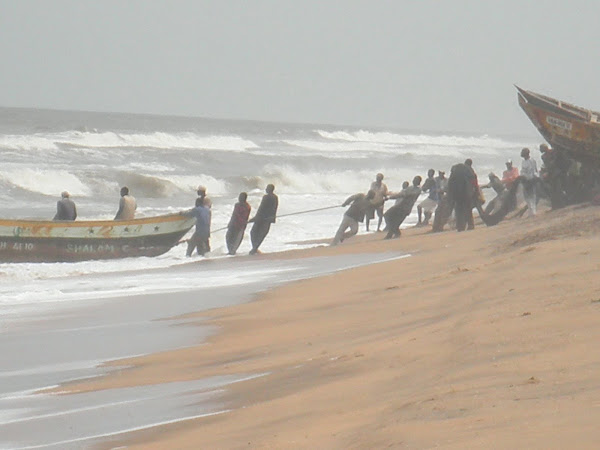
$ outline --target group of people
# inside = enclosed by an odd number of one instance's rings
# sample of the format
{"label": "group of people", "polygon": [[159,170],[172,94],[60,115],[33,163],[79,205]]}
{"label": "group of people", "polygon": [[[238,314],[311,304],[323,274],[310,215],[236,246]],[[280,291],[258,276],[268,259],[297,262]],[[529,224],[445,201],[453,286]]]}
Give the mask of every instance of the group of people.
{"label": "group of people", "polygon": [[[253,223],[250,235],[252,246],[250,254],[259,253],[259,248],[269,232],[272,223],[275,223],[278,206],[278,197],[274,192],[275,188],[274,184],[269,184],[254,217],[249,219],[251,207],[247,201],[247,192],[239,193],[238,201],[235,205],[226,231],[226,243],[229,255],[235,255],[242,241],[248,223]],[[204,255],[210,251],[211,215],[212,201],[206,194],[205,186],[198,186],[195,207],[184,214],[196,218],[195,232],[188,241],[186,255],[191,256],[195,251],[200,255]],[[137,208],[136,200],[130,193],[128,187],[122,187],[120,191],[121,196],[118,210],[114,218],[115,221],[133,219]],[[69,192],[65,191],[61,193],[61,198],[57,203],[57,212],[53,219],[57,221],[74,221],[77,217],[77,211],[75,203],[70,197]]]}
{"label": "group of people", "polygon": [[[271,225],[276,222],[276,218],[278,206],[278,197],[274,192],[275,188],[274,184],[268,184],[258,209],[254,217],[249,219],[251,207],[247,201],[247,192],[241,192],[238,197],[238,201],[235,205],[229,222],[227,226],[226,243],[229,255],[235,255],[242,241],[248,223],[253,223],[250,233],[252,247],[250,251],[251,256],[260,252],[259,248],[269,232]],[[195,207],[185,214],[196,218],[196,225],[195,232],[189,240],[186,255],[191,257],[195,249],[200,256],[210,251],[210,235],[212,202],[206,195],[206,187],[200,186],[197,191],[198,196],[196,200]]]}
{"label": "group of people", "polygon": [[[488,176],[488,183],[480,186],[470,158],[452,167],[449,178],[445,177],[445,171],[429,169],[425,181],[418,175],[413,178],[412,183],[405,181],[398,192],[389,192],[382,173],[377,174],[367,193],[357,193],[347,198],[341,206],[350,206],[345,212],[331,245],[337,245],[357,233],[360,223],[366,221],[366,230],[369,231],[370,221],[377,217],[377,232],[385,219],[385,240],[401,236],[400,228],[405,219],[410,215],[416,202],[422,193],[428,193],[427,197],[417,205],[417,226],[428,226],[434,214],[433,231],[441,231],[453,213],[458,231],[474,228],[473,208],[477,208],[484,219],[500,212],[514,209],[516,205],[513,186],[517,180],[523,185],[523,196],[531,217],[536,215],[539,191],[557,189],[543,185],[543,179],[559,179],[559,186],[566,185],[565,159],[556,151],[542,143],[540,150],[543,163],[542,178],[528,147],[521,150],[522,163],[520,173],[509,158],[501,179],[492,171]],[[226,243],[228,254],[235,255],[243,239],[248,222],[253,224],[250,234],[252,247],[249,254],[259,253],[259,248],[276,220],[278,205],[278,196],[274,194],[275,185],[269,184],[254,217],[249,220],[251,209],[245,192],[240,193],[227,226]],[[184,214],[197,218],[195,231],[188,241],[187,256],[191,256],[195,251],[201,256],[210,251],[211,216],[212,201],[206,194],[206,188],[199,185],[194,208]],[[127,187],[121,187],[119,208],[113,220],[129,220],[134,218],[137,203]],[[53,220],[75,220],[77,216],[76,205],[65,190],[57,204],[57,212]],[[481,207],[485,202],[482,190],[491,188],[497,194],[487,205],[484,211]],[[394,200],[394,204],[385,210],[384,205],[387,200]]]}
{"label": "group of people", "polygon": [[[428,193],[427,197],[417,205],[417,226],[427,226],[435,213],[433,231],[441,231],[453,213],[457,231],[474,228],[473,208],[480,209],[484,215],[490,216],[502,210],[513,210],[516,206],[515,195],[511,197],[512,187],[518,179],[523,186],[523,196],[531,217],[536,215],[540,181],[536,160],[532,159],[529,148],[523,148],[520,154],[522,158],[521,171],[513,166],[512,160],[508,160],[501,179],[493,172],[488,174],[488,184],[480,185],[471,158],[451,167],[450,177],[446,178],[444,170],[439,170],[436,177],[434,169],[429,169],[425,181],[418,175],[413,178],[412,183],[405,181],[400,192],[391,192],[383,181],[384,175],[379,172],[367,193],[357,193],[347,198],[341,206],[350,206],[345,212],[331,245],[337,245],[357,233],[360,223],[366,220],[366,230],[369,231],[369,223],[377,213],[378,219],[377,232],[385,219],[385,239],[400,237],[400,226],[411,213],[415,204],[422,193]],[[492,188],[497,194],[487,205],[484,211],[480,208],[485,202],[482,189]],[[543,143],[540,147],[545,170],[549,170],[548,158],[544,159],[544,154],[552,151]],[[387,200],[395,200],[394,204],[384,211],[384,205]]]}
{"label": "group of people", "polygon": [[[124,186],[120,190],[120,195],[119,208],[113,220],[128,220],[133,219],[137,208],[137,204],[135,198],[129,194],[129,188]],[[56,221],[74,221],[77,217],[77,208],[68,191],[63,191],[61,194],[61,198],[57,203],[57,211],[53,219]]]}

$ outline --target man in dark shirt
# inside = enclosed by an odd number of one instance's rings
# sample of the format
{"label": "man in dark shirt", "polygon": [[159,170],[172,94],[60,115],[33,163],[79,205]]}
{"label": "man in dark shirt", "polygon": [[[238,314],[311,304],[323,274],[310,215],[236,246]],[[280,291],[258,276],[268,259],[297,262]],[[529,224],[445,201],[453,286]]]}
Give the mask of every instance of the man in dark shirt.
{"label": "man in dark shirt", "polygon": [[470,230],[474,228],[474,222],[472,210],[476,203],[478,192],[477,176],[471,166],[472,160],[468,159],[462,164],[457,164],[452,167],[448,187],[449,202],[451,207],[450,212],[454,208],[456,220],[456,227],[458,231]]}
{"label": "man in dark shirt", "polygon": [[60,220],[73,221],[77,218],[77,213],[75,203],[70,199],[70,195],[67,191],[63,191],[61,195],[61,199],[57,203],[57,212],[53,219],[54,220]]}
{"label": "man in dark shirt", "polygon": [[[333,246],[337,245],[345,239],[355,235],[358,231],[358,223],[364,221],[366,213],[372,209],[376,209],[380,202],[375,201],[375,190],[369,190],[367,194],[360,193],[353,195],[346,199],[341,206],[344,207],[350,204],[350,208],[345,213],[342,221],[331,244]],[[350,228],[349,232],[345,231]]]}
{"label": "man in dark shirt", "polygon": [[398,238],[401,234],[399,228],[407,216],[410,214],[415,203],[421,193],[421,189],[420,185],[422,180],[422,176],[415,176],[413,179],[413,185],[396,194],[390,194],[387,198],[396,200],[395,205],[388,209],[385,214],[384,217],[386,221],[388,232],[384,239]]}
{"label": "man in dark shirt", "polygon": [[271,223],[275,223],[278,206],[278,197],[274,193],[275,188],[273,184],[268,184],[266,188],[266,193],[262,199],[256,214],[248,223],[254,223],[250,233],[252,246],[250,253],[252,255],[257,253],[260,246],[270,230]]}
{"label": "man in dark shirt", "polygon": [[485,209],[485,213],[490,214],[498,210],[501,205],[506,193],[508,192],[505,187],[501,180],[492,171],[488,176],[490,182],[486,184],[479,187],[482,189],[491,188],[496,192],[497,196],[488,203]]}

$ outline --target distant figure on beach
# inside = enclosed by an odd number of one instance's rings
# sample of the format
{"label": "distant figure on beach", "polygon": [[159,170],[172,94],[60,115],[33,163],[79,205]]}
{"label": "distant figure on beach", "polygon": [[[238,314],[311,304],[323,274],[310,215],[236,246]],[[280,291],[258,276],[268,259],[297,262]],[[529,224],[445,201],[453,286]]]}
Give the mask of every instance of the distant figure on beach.
{"label": "distant figure on beach", "polygon": [[527,205],[530,217],[536,215],[537,196],[536,187],[538,179],[538,171],[536,161],[530,158],[530,150],[527,148],[523,148],[521,152],[521,156],[523,159],[521,167],[521,175],[523,182],[523,192],[525,201]]}
{"label": "distant figure on beach", "polygon": [[196,248],[199,255],[203,256],[210,251],[210,236],[211,212],[209,208],[205,206],[203,198],[198,197],[195,202],[195,207],[186,213],[186,215],[196,218],[196,228],[194,233],[188,241],[188,246],[185,254],[190,258]]}
{"label": "distant figure on beach", "polygon": [[491,214],[495,212],[500,206],[506,192],[507,192],[505,186],[499,178],[491,171],[488,176],[489,182],[486,184],[481,186],[481,189],[491,188],[495,191],[496,195],[486,206],[485,211],[487,214]]}
{"label": "distant figure on beach", "polygon": [[235,255],[242,241],[247,224],[251,208],[247,201],[247,192],[243,192],[239,194],[238,201],[235,205],[227,228],[226,239],[226,243],[229,255]]}
{"label": "distant figure on beach", "polygon": [[212,202],[210,198],[206,195],[206,187],[201,185],[197,187],[197,192],[198,198],[201,198],[203,202],[204,206],[205,206],[210,209],[211,207],[212,209]]}
{"label": "distant figure on beach", "polygon": [[401,234],[399,228],[407,216],[410,214],[415,203],[421,193],[420,185],[422,180],[422,176],[414,176],[412,186],[408,186],[398,193],[393,193],[388,196],[389,199],[396,199],[395,205],[388,209],[384,215],[386,222],[387,234],[384,239],[398,238]]}
{"label": "distant figure on beach", "polygon": [[505,164],[507,169],[503,173],[502,182],[505,186],[509,190],[513,183],[519,176],[519,172],[517,168],[513,166],[512,160],[509,159]]}
{"label": "distant figure on beach", "polygon": [[382,223],[383,217],[383,208],[384,202],[388,193],[388,189],[386,185],[383,181],[384,176],[381,172],[376,175],[376,179],[371,185],[369,189],[375,191],[374,204],[380,204],[381,206],[371,208],[367,211],[366,216],[366,230],[369,231],[369,223],[371,219],[374,219],[376,210],[378,216],[378,220],[377,231],[379,231]]}
{"label": "distant figure on beach", "polygon": [[438,204],[439,195],[438,194],[438,185],[434,176],[436,171],[433,169],[429,169],[427,178],[423,184],[421,191],[424,192],[429,193],[428,197],[417,206],[418,218],[417,226],[424,226],[428,225],[430,219]]}
{"label": "distant figure on beach", "polygon": [[266,188],[266,193],[262,198],[261,202],[255,216],[247,222],[249,223],[253,222],[253,226],[250,233],[252,246],[250,253],[251,255],[259,253],[259,248],[265,238],[269,232],[271,224],[275,223],[278,206],[278,198],[274,191],[275,188],[273,184],[268,184]]}
{"label": "distant figure on beach", "polygon": [[[345,212],[341,223],[331,244],[329,245],[334,246],[353,236],[358,233],[359,222],[363,222],[369,210],[379,207],[379,203],[375,203],[375,191],[369,190],[366,195],[362,193],[355,194],[347,198],[341,205],[343,207],[350,205],[347,211]],[[350,231],[346,232],[349,227]]]}
{"label": "distant figure on beach", "polygon": [[76,206],[70,197],[70,193],[64,190],[61,194],[61,200],[57,201],[57,210],[56,214],[52,220],[59,221],[57,220],[74,221],[77,216]]}
{"label": "distant figure on beach", "polygon": [[114,220],[130,220],[134,218],[137,207],[136,201],[134,197],[130,195],[128,187],[123,186],[120,191],[121,198],[119,204],[119,208],[115,216]]}

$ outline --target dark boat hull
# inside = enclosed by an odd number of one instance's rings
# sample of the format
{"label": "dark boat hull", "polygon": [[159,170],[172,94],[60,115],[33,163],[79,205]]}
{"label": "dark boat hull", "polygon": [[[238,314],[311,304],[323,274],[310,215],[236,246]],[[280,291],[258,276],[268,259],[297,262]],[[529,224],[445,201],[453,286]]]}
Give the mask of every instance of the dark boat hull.
{"label": "dark boat hull", "polygon": [[0,220],[0,262],[69,262],[147,256],[157,256],[166,252],[176,245],[195,223],[194,219],[181,214],[172,215],[118,222],[110,221],[64,222],[34,221],[14,221]]}

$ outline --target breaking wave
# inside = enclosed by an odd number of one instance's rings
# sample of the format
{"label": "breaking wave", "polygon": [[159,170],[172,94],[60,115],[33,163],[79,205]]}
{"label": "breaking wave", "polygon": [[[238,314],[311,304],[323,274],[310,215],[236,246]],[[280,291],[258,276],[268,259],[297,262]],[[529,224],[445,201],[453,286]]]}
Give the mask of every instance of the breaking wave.
{"label": "breaking wave", "polygon": [[359,130],[354,132],[342,131],[336,131],[332,132],[321,130],[316,130],[317,134],[326,139],[340,141],[402,145],[427,146],[462,147],[511,148],[514,144],[503,140],[485,135],[477,137],[467,137],[452,135],[443,135],[407,134],[400,134],[389,132],[374,132],[363,130]]}
{"label": "breaking wave", "polygon": [[77,176],[65,170],[47,170],[41,169],[19,168],[0,172],[0,179],[9,183],[15,187],[30,191],[47,195],[58,195],[65,190],[69,191],[72,195],[83,196],[87,196],[91,195],[91,189]]}
{"label": "breaking wave", "polygon": [[91,148],[129,148],[186,149],[236,151],[241,151],[258,147],[254,142],[235,135],[214,135],[204,136],[189,132],[173,134],[162,132],[157,132],[145,134],[135,133],[130,134],[126,133],[104,132],[100,133],[73,131],[59,133],[24,135],[0,135],[0,148],[15,150],[56,150],[63,146],[71,146]]}

